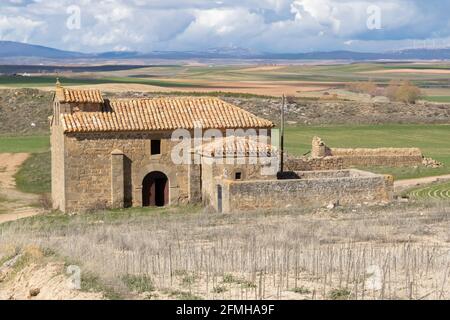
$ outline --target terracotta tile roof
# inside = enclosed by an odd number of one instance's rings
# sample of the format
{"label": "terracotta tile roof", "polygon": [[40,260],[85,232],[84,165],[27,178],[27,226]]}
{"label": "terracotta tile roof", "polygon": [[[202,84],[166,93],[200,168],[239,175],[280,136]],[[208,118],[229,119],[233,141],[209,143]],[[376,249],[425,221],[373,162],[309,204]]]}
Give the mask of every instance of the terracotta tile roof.
{"label": "terracotta tile roof", "polygon": [[60,103],[104,103],[101,91],[99,90],[81,90],[69,89],[61,87],[56,89],[56,96]]}
{"label": "terracotta tile roof", "polygon": [[214,141],[203,145],[197,148],[195,151],[202,155],[212,157],[237,156],[267,156],[276,155],[276,148],[270,144],[258,140],[258,137],[247,137],[232,136],[224,138],[218,138]]}
{"label": "terracotta tile roof", "polygon": [[110,102],[110,112],[76,112],[72,114],[61,114],[65,132],[104,132],[127,131],[153,131],[172,130],[181,128],[186,129],[195,129],[197,123],[201,123],[204,129],[215,128],[219,129],[238,128],[269,128],[274,126],[272,122],[258,117],[238,107],[216,98],[202,98],[179,97],[175,98],[140,99],[136,100],[116,100]]}

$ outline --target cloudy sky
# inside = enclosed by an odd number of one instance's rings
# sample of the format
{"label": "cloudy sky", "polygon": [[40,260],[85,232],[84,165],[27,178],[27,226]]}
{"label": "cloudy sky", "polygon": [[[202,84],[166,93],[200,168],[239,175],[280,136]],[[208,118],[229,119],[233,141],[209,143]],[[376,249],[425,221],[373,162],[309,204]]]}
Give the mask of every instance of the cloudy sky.
{"label": "cloudy sky", "polygon": [[55,47],[60,49],[87,52],[126,50],[147,52],[161,50],[204,50],[209,48],[238,47],[260,52],[306,52],[314,50],[333,50],[384,51],[415,47],[450,47],[450,1],[444,0],[270,0],[0,0],[0,40],[10,40]]}

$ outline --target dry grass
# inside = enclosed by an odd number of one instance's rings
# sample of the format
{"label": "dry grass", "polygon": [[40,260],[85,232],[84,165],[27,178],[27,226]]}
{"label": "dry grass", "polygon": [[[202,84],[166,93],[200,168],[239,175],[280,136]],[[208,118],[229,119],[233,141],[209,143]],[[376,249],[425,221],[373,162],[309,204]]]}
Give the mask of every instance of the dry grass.
{"label": "dry grass", "polygon": [[[408,299],[450,299],[450,287],[448,280],[450,265],[450,232],[450,207],[442,202],[416,205],[398,204],[385,207],[342,209],[331,211],[321,210],[311,213],[298,209],[294,211],[221,215],[206,213],[197,208],[182,209],[114,211],[74,217],[58,216],[36,217],[0,227],[0,243],[24,246],[31,244],[50,249],[80,264],[85,273],[99,275],[102,281],[116,290],[138,298],[175,299]],[[379,277],[379,287],[368,286]]]}

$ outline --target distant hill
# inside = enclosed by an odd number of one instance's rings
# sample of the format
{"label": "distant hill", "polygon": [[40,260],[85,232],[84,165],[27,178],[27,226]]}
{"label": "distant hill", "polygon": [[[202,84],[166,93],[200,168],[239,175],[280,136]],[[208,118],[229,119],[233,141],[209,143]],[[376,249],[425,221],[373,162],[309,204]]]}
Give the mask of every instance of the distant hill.
{"label": "distant hill", "polygon": [[84,58],[88,56],[88,55],[76,52],[65,51],[46,47],[42,46],[9,41],[0,41],[0,58],[34,57],[39,58],[55,59]]}
{"label": "distant hill", "polygon": [[450,49],[409,49],[405,50],[380,53],[370,53],[347,51],[314,52],[306,53],[288,53],[274,54],[268,53],[261,55],[266,58],[275,59],[285,59],[290,60],[294,59],[303,60],[350,60],[361,61],[368,60],[366,61],[383,60],[450,60]]}
{"label": "distant hill", "polygon": [[118,59],[259,59],[306,60],[347,60],[360,61],[391,60],[450,60],[450,48],[436,49],[412,49],[380,53],[370,53],[347,51],[313,52],[305,53],[262,53],[236,47],[217,48],[213,48],[202,51],[157,51],[145,53],[126,51],[116,51],[93,54],[67,51],[50,48],[42,46],[8,41],[0,41],[0,58],[6,59],[20,58],[18,57],[49,59],[93,59],[97,60]]}

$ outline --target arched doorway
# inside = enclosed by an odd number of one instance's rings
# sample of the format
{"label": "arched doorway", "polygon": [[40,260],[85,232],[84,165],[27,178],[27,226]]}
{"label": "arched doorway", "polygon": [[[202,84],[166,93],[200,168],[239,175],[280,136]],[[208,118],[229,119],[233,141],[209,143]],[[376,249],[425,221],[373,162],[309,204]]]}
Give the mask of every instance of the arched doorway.
{"label": "arched doorway", "polygon": [[169,181],[167,177],[163,172],[155,171],[150,173],[144,178],[142,186],[142,204],[144,207],[153,206],[163,207],[169,203]]}

